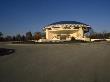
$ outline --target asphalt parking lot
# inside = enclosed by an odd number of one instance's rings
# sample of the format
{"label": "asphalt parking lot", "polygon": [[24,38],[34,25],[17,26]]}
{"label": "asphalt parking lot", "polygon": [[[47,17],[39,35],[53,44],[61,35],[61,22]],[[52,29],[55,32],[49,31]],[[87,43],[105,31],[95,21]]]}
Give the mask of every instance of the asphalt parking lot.
{"label": "asphalt parking lot", "polygon": [[8,55],[0,56],[0,82],[110,82],[110,44],[94,43],[82,43],[80,44],[0,44],[0,48],[10,49],[14,49],[15,51],[12,53]]}

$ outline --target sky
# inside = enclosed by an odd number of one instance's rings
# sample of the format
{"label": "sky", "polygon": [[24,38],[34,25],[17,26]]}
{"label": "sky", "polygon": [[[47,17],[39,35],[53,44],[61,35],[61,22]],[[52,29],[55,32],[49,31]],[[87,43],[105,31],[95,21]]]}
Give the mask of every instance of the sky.
{"label": "sky", "polygon": [[91,25],[91,26],[94,30],[94,31],[98,32],[107,31],[105,32],[110,32],[110,0],[0,0],[0,32],[2,32],[5,34],[13,35],[18,34],[23,34],[29,31],[33,32],[32,33],[40,31],[42,31],[42,28],[45,26],[54,22],[63,21],[76,21],[85,23]]}

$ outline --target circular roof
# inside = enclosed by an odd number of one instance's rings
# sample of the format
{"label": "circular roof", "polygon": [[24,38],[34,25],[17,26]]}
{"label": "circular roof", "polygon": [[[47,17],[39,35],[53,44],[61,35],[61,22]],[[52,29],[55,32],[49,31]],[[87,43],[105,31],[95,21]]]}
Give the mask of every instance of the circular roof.
{"label": "circular roof", "polygon": [[80,24],[87,25],[87,24],[75,21],[59,21],[61,22],[57,22],[49,24],[50,25],[63,24]]}

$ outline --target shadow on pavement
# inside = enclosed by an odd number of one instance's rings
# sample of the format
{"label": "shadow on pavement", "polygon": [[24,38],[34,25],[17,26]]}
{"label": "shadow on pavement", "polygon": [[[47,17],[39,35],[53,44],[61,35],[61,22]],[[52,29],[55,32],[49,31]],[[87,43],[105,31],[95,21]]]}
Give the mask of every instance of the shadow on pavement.
{"label": "shadow on pavement", "polygon": [[0,56],[9,55],[15,52],[15,49],[10,49],[4,48],[0,48]]}

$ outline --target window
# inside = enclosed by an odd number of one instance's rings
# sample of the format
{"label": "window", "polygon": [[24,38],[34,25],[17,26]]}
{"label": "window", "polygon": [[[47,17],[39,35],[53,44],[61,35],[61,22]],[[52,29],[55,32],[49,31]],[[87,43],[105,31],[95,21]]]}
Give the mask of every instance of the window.
{"label": "window", "polygon": [[64,27],[64,29],[72,29],[69,27]]}
{"label": "window", "polygon": [[48,28],[48,30],[51,30],[51,28]]}
{"label": "window", "polygon": [[79,29],[79,27],[74,27],[74,29]]}
{"label": "window", "polygon": [[61,28],[59,27],[52,27],[55,28]]}

